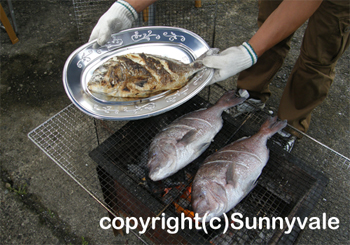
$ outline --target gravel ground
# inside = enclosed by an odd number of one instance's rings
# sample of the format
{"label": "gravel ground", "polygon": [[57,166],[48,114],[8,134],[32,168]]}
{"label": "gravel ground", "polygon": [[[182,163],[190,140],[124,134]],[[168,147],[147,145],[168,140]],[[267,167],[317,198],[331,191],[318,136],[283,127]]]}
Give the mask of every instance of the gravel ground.
{"label": "gravel ground", "polygon": [[[1,201],[0,224],[0,239],[2,244],[120,244],[139,243],[133,235],[119,236],[115,237],[110,230],[99,229],[99,220],[106,215],[106,211],[96,202],[48,157],[28,139],[28,133],[71,103],[64,90],[61,79],[63,66],[69,54],[82,44],[78,36],[72,1],[47,0],[43,1],[27,1],[13,0],[19,34],[19,43],[12,45],[6,33],[0,29],[1,73],[1,116],[0,133],[1,137],[0,156],[1,175],[0,192]],[[309,135],[349,158],[350,135],[349,110],[349,81],[350,53],[348,49],[336,67],[336,78],[327,99],[314,112]],[[217,22],[217,40],[214,45],[222,49],[239,44],[249,38],[256,30],[257,1],[240,1],[236,0],[233,8],[227,8],[224,0],[220,8],[228,10]],[[303,27],[296,34],[292,41],[292,49],[286,60],[284,65],[271,84],[273,95],[267,105],[273,109],[278,107],[279,99],[286,81],[296,59],[301,41]],[[349,205],[349,191],[344,191],[344,187],[349,185],[349,174],[347,169],[340,177],[336,171],[332,177],[341,188],[331,186],[332,198],[343,197],[344,206],[336,207],[338,214],[349,218],[348,209]],[[341,235],[345,237],[340,243],[349,243],[349,227],[345,227]],[[236,38],[227,38],[227,26],[232,26]],[[7,1],[0,1],[7,13]],[[308,234],[305,239],[301,239],[300,243],[306,243]]]}

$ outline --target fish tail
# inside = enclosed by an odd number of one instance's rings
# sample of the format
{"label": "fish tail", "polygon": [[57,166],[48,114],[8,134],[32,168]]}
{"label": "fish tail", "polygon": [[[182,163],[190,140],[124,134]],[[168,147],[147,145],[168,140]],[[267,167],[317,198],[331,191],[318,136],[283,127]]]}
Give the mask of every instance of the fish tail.
{"label": "fish tail", "polygon": [[192,68],[198,69],[202,69],[206,68],[202,62],[202,61],[204,57],[217,54],[219,51],[220,50],[216,48],[212,48],[210,49],[195,60],[195,61],[190,64]]}
{"label": "fish tail", "polygon": [[200,61],[204,59],[205,57],[218,54],[219,53],[219,49],[217,48],[211,48],[203,54],[201,56],[196,59],[196,61]]}
{"label": "fish tail", "polygon": [[189,68],[190,70],[192,69],[194,73],[206,68],[202,62],[203,61],[197,60],[199,61],[195,61],[191,63],[190,64]]}
{"label": "fish tail", "polygon": [[286,127],[287,123],[287,120],[285,120],[281,121],[277,120],[277,116],[273,117],[269,117],[264,123],[261,127],[260,132],[269,137],[273,136],[275,133],[281,130]]}
{"label": "fish tail", "polygon": [[247,99],[244,97],[237,97],[234,90],[226,92],[220,99],[219,99],[215,105],[216,107],[221,108],[222,108],[222,111],[229,108],[237,105],[242,103]]}

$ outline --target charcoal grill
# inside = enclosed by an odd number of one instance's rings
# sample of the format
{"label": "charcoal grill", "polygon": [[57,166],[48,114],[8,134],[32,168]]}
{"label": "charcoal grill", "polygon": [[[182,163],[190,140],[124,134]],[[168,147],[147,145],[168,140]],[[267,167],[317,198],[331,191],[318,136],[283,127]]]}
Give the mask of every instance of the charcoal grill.
{"label": "charcoal grill", "polygon": [[[176,118],[190,111],[209,106],[224,93],[225,89],[215,84],[204,89],[200,94],[181,106],[164,114],[151,118],[127,122],[102,121],[87,116],[71,105],[29,133],[29,137],[68,174],[105,208],[112,217],[165,217],[179,217],[181,212],[191,212],[190,195],[188,191],[196,171],[205,157],[227,144],[244,136],[255,134],[266,118],[271,114],[267,111],[261,111],[234,117],[234,108],[223,113],[224,126],[205,153],[192,163],[174,175],[161,182],[153,182],[147,178],[146,160],[149,143],[156,133]],[[323,193],[328,183],[328,175],[319,167],[326,166],[330,160],[333,167],[343,171],[349,169],[349,159],[330,149],[306,135],[295,147],[292,154],[285,152],[277,143],[278,139],[276,135],[267,142],[270,149],[270,159],[258,181],[256,188],[228,214],[239,213],[250,220],[260,217],[310,217],[310,215],[322,217],[322,202],[328,197]],[[216,230],[208,228],[208,234],[199,230],[185,228],[180,230],[175,234],[171,234],[157,226],[154,230],[150,226],[145,234],[140,235],[136,229],[131,231],[145,243],[166,244],[235,244],[252,243],[262,244],[271,243],[293,244],[299,236],[301,229],[296,225],[290,234],[284,233],[286,226],[282,229],[230,229],[223,234],[223,229]],[[317,160],[311,159],[307,149],[320,149],[320,154],[313,155]],[[331,235],[333,231],[326,231],[322,235]],[[341,221],[346,223],[346,217],[338,217]],[[101,184],[96,186],[96,176]],[[339,198],[338,202],[345,201]]]}
{"label": "charcoal grill", "polygon": [[[29,133],[29,138],[90,195],[108,211],[110,217],[163,217],[168,218],[179,217],[181,212],[191,215],[190,188],[193,177],[204,158],[227,144],[244,136],[248,136],[257,132],[260,126],[272,112],[265,110],[234,117],[234,109],[227,110],[223,115],[224,126],[205,153],[187,167],[163,181],[155,183],[148,179],[146,165],[148,145],[155,134],[176,118],[188,112],[214,104],[224,92],[234,88],[234,82],[224,83],[207,87],[191,100],[176,109],[155,117],[134,121],[103,121],[87,116],[73,105],[67,107]],[[323,213],[332,210],[328,215],[337,216],[333,207],[348,207],[348,191],[342,180],[349,176],[350,160],[337,152],[307,135],[303,134],[303,140],[297,143],[291,153],[284,152],[276,142],[279,140],[277,134],[267,142],[271,151],[269,160],[253,191],[228,214],[239,213],[250,220],[260,217],[322,217]],[[239,230],[229,229],[224,234],[222,229],[215,230],[208,228],[208,233],[186,227],[171,235],[157,225],[156,229],[148,228],[146,233],[141,235],[136,229],[131,231],[144,244],[157,244],[292,244],[304,237],[318,243],[326,241],[343,242],[348,239],[349,215],[339,218],[341,225],[338,230],[305,230],[302,237],[301,229],[297,224],[289,235],[284,232],[286,228],[278,229],[251,229],[243,228]],[[221,16],[227,5],[235,1],[225,1],[203,0],[201,9],[195,6],[193,0],[179,1],[170,1],[160,0],[148,11],[148,19],[142,15],[137,25],[163,25],[180,27],[191,30],[201,36],[211,46],[229,47],[231,40],[226,39],[224,44],[216,36],[216,30],[224,25],[216,16]],[[85,43],[98,18],[114,1],[73,0],[80,39]],[[236,36],[235,44],[246,40],[245,36],[241,37],[238,29],[233,29]],[[254,29],[247,23],[239,23],[242,29],[249,30]],[[339,189],[345,195],[335,197],[333,189]],[[251,3],[239,3],[244,8]],[[339,180],[330,177],[334,175],[338,176]]]}
{"label": "charcoal grill", "polygon": [[[186,193],[198,168],[207,156],[231,142],[245,136],[254,135],[257,131],[257,125],[246,121],[246,117],[233,118],[229,113],[223,113],[224,125],[208,149],[201,156],[179,172],[163,181],[155,182],[148,179],[146,164],[148,148],[153,137],[163,128],[175,119],[191,111],[208,106],[207,101],[198,96],[187,103],[167,113],[141,121],[133,121],[128,123],[88,154],[99,165],[98,171],[109,206],[114,208],[114,213],[135,217],[160,217],[164,212],[169,217],[180,217],[179,210],[192,210],[189,200],[190,194]],[[270,159],[259,180],[258,185],[242,202],[233,209],[230,213],[240,213],[249,218],[258,217],[307,217],[321,194],[328,181],[326,177],[320,172],[303,168],[306,163],[291,155],[283,152],[279,145],[273,143],[276,138],[269,139],[268,145],[271,150]],[[292,235],[284,235],[283,230],[267,230],[251,231],[242,229],[238,231],[232,229],[223,235],[223,229],[215,230],[208,228],[208,235],[201,231],[183,230],[176,235],[169,235],[163,230],[154,231],[150,229],[145,235],[157,244],[169,244],[173,241],[181,243],[185,241],[190,244],[229,244],[242,242],[247,243],[273,243],[282,240],[295,240],[297,235],[296,228]],[[264,120],[268,115],[260,112],[259,115],[254,115]]]}

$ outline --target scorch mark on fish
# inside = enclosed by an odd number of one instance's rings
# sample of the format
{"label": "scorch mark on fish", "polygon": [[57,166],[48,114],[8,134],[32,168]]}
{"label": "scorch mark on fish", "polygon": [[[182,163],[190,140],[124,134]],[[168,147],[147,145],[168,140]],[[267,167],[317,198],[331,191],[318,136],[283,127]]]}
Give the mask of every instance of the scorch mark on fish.
{"label": "scorch mark on fish", "polygon": [[287,121],[277,121],[277,117],[272,118],[268,118],[261,127],[258,133],[248,138],[244,137],[228,145],[216,152],[206,158],[204,162],[200,167],[195,176],[192,186],[192,206],[195,213],[199,214],[200,218],[206,222],[212,218],[220,216],[227,212],[237,205],[255,186],[259,177],[269,158],[269,151],[266,145],[267,140],[277,132],[281,130],[287,125]]}
{"label": "scorch mark on fish", "polygon": [[209,121],[199,118],[187,117],[189,118],[185,118],[185,120],[195,120],[200,121],[205,123],[211,127],[213,127],[213,126]]}
{"label": "scorch mark on fish", "polygon": [[252,156],[259,160],[262,164],[263,163],[262,159],[257,155],[256,154],[245,151],[237,150],[224,150],[226,151],[221,151],[217,153],[220,154],[221,154],[229,152],[236,153],[251,155]]}
{"label": "scorch mark on fish", "polygon": [[209,146],[214,137],[220,130],[222,128],[223,122],[221,115],[224,110],[239,104],[243,102],[246,98],[237,98],[234,91],[229,91],[220,98],[215,105],[207,109],[201,109],[187,114],[175,120],[158,134],[153,140],[150,145],[148,162],[149,176],[153,181],[158,181],[170,176],[189,164],[203,153]]}
{"label": "scorch mark on fish", "polygon": [[166,91],[170,91],[177,90],[183,87],[190,81],[194,74],[206,68],[201,62],[197,61],[189,64],[185,64],[177,60],[148,54],[141,53],[139,54],[129,54],[112,57],[95,70],[87,86],[90,91],[103,94],[114,97],[126,98],[144,98]]}

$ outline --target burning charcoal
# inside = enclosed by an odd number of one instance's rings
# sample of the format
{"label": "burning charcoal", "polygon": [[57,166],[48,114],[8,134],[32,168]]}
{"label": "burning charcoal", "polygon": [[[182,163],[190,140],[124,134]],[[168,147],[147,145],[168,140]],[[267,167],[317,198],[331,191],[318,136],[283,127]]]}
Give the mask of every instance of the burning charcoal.
{"label": "burning charcoal", "polygon": [[185,173],[184,171],[180,171],[174,175],[163,180],[161,181],[168,187],[173,187],[177,186],[182,185],[185,183],[186,183]]}
{"label": "burning charcoal", "polygon": [[180,189],[179,191],[179,186],[176,187],[170,188],[169,189],[169,190],[166,195],[163,196],[162,199],[164,203],[168,204],[174,201],[181,193]]}
{"label": "burning charcoal", "polygon": [[163,184],[159,182],[155,182],[151,180],[148,176],[147,172],[144,173],[147,175],[145,175],[147,186],[149,187],[149,191],[154,194],[159,198],[161,198],[164,193],[164,191],[165,189]]}
{"label": "burning charcoal", "polygon": [[184,208],[180,205],[175,202],[173,202],[176,213],[177,213],[179,214],[184,213],[186,217],[189,217],[193,219],[195,215],[194,216],[194,212],[188,209]]}
{"label": "burning charcoal", "polygon": [[178,201],[178,204],[182,207],[187,208],[191,207],[191,205],[190,201],[189,201],[185,199],[180,198]]}

